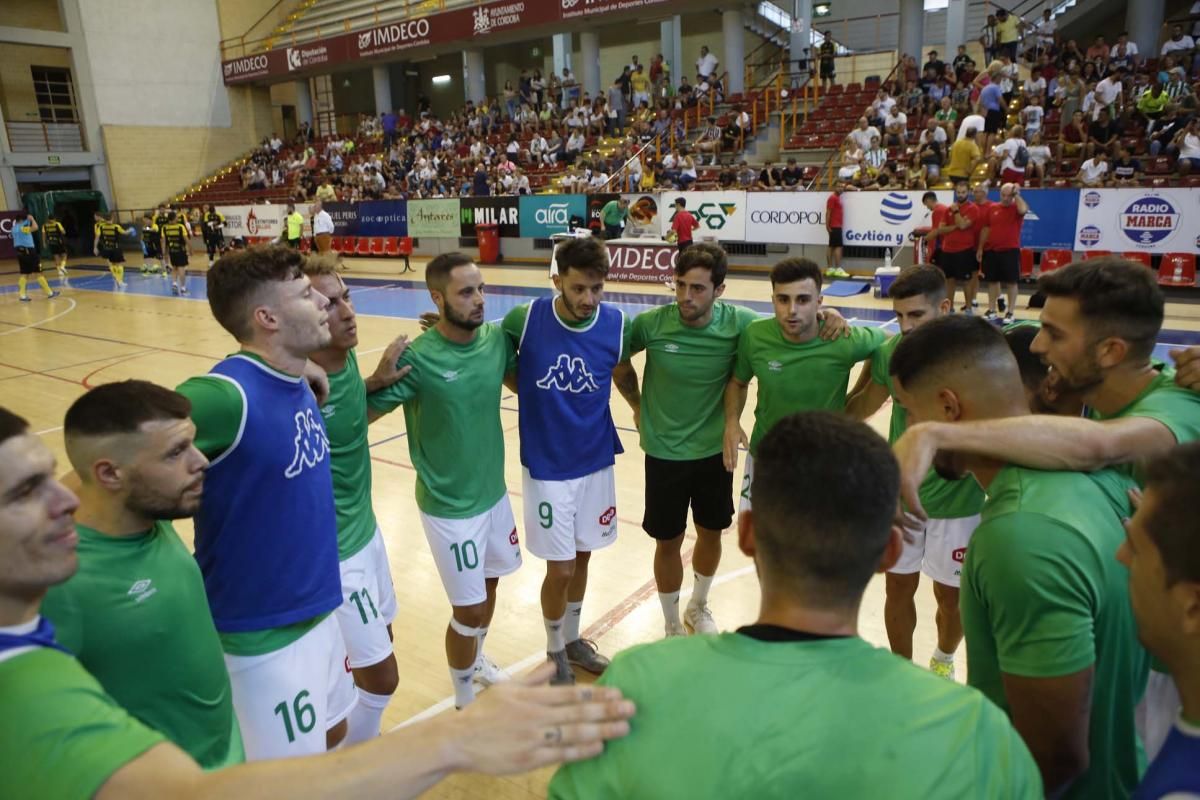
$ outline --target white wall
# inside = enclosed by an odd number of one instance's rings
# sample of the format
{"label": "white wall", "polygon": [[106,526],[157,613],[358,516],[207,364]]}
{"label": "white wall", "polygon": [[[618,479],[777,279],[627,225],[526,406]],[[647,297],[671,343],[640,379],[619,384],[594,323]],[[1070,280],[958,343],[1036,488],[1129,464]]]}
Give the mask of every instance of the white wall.
{"label": "white wall", "polygon": [[101,125],[230,127],[231,123],[230,107],[220,68],[220,36],[216,5],[210,0],[88,0],[79,3]]}

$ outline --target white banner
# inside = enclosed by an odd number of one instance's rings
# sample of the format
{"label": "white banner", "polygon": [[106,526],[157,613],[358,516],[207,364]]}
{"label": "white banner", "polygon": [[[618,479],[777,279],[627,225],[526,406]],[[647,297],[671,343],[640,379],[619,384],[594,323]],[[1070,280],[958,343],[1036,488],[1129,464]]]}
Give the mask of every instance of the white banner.
{"label": "white banner", "polygon": [[747,219],[745,235],[746,241],[779,244],[828,245],[828,235],[824,225],[828,192],[748,192],[747,197]]}
{"label": "white banner", "polygon": [[[286,204],[259,204],[255,205],[218,206],[216,210],[225,217],[224,235],[226,239],[250,237],[258,238],[267,237],[277,240],[285,228]],[[311,226],[309,218],[309,203],[296,204],[296,210],[304,216],[303,237],[311,236]]]}
{"label": "white banner", "polygon": [[675,198],[682,197],[686,199],[686,209],[695,216],[700,226],[694,233],[695,241],[702,241],[707,238],[714,238],[720,241],[744,241],[746,237],[746,191],[703,191],[699,192],[662,193],[658,195],[660,204],[658,217],[661,225],[660,232],[664,237],[669,230],[676,211],[674,204]]}
{"label": "white banner", "polygon": [[1185,252],[1200,253],[1200,192],[1192,189],[1084,189],[1080,190],[1075,239],[1075,250],[1138,251],[1152,253]]}
{"label": "white banner", "polygon": [[660,217],[663,210],[661,205],[663,196],[659,193],[651,192],[642,193],[626,193],[621,196],[629,201],[629,217],[626,223],[624,234],[630,236],[652,235],[658,237],[661,231]]}
{"label": "white banner", "polygon": [[[888,247],[898,250],[908,244],[908,235],[916,228],[929,226],[931,212],[921,203],[922,191],[897,191],[893,192],[843,192],[842,197],[844,208],[843,238],[845,246],[878,247]],[[939,203],[950,203],[953,199],[953,191],[936,192]]]}

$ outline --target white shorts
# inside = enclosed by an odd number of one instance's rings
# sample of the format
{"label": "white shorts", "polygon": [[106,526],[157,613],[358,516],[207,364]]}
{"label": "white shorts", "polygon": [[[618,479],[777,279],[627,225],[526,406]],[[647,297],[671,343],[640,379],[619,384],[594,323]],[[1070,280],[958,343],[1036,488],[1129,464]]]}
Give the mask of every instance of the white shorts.
{"label": "white shorts", "polygon": [[518,534],[507,493],[489,510],[469,518],[457,519],[433,517],[422,512],[419,517],[451,606],[472,606],[486,601],[486,579],[504,576],[516,571],[522,564]]}
{"label": "white shorts", "polygon": [[900,558],[890,572],[897,574],[910,574],[922,572],[937,582],[947,586],[956,587],[960,585],[962,565],[970,539],[980,522],[979,515],[954,519],[930,519],[924,522],[911,515],[906,515],[906,538]]}
{"label": "white shorts", "polygon": [[746,455],[743,480],[741,486],[738,509],[739,513],[752,510],[751,493],[751,489],[753,477],[753,458],[748,452]]}
{"label": "white shorts", "polygon": [[395,617],[397,604],[385,546],[380,529],[376,527],[373,538],[362,550],[340,563],[343,603],[335,612],[352,668],[369,667],[386,659],[394,650],[387,628]]}
{"label": "white shorts", "polygon": [[357,696],[338,622],[331,614],[298,640],[279,650],[256,656],[224,655],[231,682],[234,709],[242,733],[247,761],[252,761],[313,755],[326,752],[326,731],[345,719],[357,702]]}
{"label": "white shorts", "polygon": [[527,469],[523,469],[524,514],[528,548],[531,553],[545,561],[572,561],[578,552],[589,552],[601,549],[615,542],[617,533],[614,467],[610,466],[582,477],[563,481],[534,480]]}

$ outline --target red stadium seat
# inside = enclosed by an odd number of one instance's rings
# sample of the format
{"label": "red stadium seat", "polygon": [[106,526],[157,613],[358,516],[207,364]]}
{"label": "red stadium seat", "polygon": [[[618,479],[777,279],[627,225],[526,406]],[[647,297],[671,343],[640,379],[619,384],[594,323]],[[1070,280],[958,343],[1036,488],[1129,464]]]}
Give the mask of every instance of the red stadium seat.
{"label": "red stadium seat", "polygon": [[353,252],[355,255],[364,256],[370,255],[371,247],[370,237],[357,237],[356,246]]}
{"label": "red stadium seat", "polygon": [[1083,253],[1082,260],[1086,260],[1108,256],[1112,255],[1111,251],[1096,249],[1098,250],[1085,250]]}
{"label": "red stadium seat", "polygon": [[309,238],[304,238],[302,237],[300,241],[300,251],[305,254],[310,253],[312,248],[311,241]]}
{"label": "red stadium seat", "polygon": [[1039,268],[1039,273],[1044,274],[1067,265],[1073,261],[1073,251],[1064,249],[1052,249],[1043,251]]}
{"label": "red stadium seat", "polygon": [[1023,248],[1020,251],[1020,279],[1032,279],[1034,272],[1034,251]]}
{"label": "red stadium seat", "polygon": [[1142,264],[1148,268],[1152,268],[1152,262],[1151,255],[1148,253],[1137,251],[1121,252],[1121,257],[1127,260],[1134,261]]}
{"label": "red stadium seat", "polygon": [[1196,270],[1195,255],[1188,253],[1168,253],[1162,257],[1158,274],[1158,284],[1165,286],[1194,286],[1196,281]]}
{"label": "red stadium seat", "polygon": [[380,256],[385,255],[385,241],[384,237],[371,237],[369,251],[371,256]]}

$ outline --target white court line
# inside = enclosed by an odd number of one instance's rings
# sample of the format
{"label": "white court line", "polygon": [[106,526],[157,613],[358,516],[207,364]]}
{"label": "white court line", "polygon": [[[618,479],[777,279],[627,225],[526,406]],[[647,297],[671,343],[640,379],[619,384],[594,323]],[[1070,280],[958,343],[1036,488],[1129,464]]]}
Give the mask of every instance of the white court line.
{"label": "white court line", "polygon": [[[389,733],[430,718],[449,709],[454,707],[455,697],[452,695],[447,697],[390,729]],[[536,652],[506,667],[505,669],[509,674],[517,676],[546,659],[545,652]],[[749,565],[716,577],[712,582],[711,587],[723,584],[755,572],[755,565]],[[680,600],[688,598],[692,593],[691,588],[680,592]]]}
{"label": "white court line", "polygon": [[56,427],[50,428],[34,432],[34,435],[42,435],[62,430],[64,426],[58,426]]}
{"label": "white court line", "polygon": [[76,309],[76,301],[72,299],[66,299],[71,306],[65,310],[40,321],[23,326],[4,331],[0,331],[0,336],[4,336],[22,332],[27,330],[32,329],[62,317]]}

